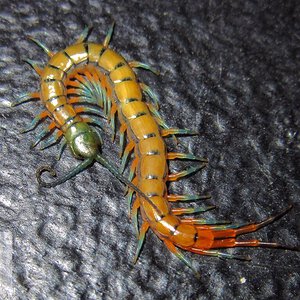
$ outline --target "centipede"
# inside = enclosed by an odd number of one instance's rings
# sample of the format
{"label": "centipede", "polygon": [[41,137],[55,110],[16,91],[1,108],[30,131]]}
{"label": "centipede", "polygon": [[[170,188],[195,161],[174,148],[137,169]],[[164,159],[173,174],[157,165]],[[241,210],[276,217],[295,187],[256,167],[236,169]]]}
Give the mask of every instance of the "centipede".
{"label": "centipede", "polygon": [[[167,184],[193,174],[207,166],[208,160],[189,153],[169,152],[165,138],[198,134],[193,130],[168,127],[159,112],[158,96],[150,87],[138,79],[135,69],[140,68],[159,74],[159,72],[148,64],[137,61],[128,61],[109,46],[114,29],[114,23],[112,23],[102,44],[87,41],[92,28],[86,27],[75,43],[56,53],[49,50],[44,44],[32,37],[28,37],[45,52],[50,59],[43,68],[35,61],[27,60],[28,64],[33,68],[40,78],[39,91],[23,94],[12,106],[16,106],[31,101],[40,101],[44,108],[22,132],[31,131],[47,120],[49,121],[42,131],[38,133],[32,147],[40,146],[41,150],[60,143],[59,158],[67,145],[74,157],[81,161],[76,167],[49,182],[42,179],[42,173],[47,172],[56,177],[56,172],[51,166],[43,166],[37,169],[36,175],[39,185],[49,188],[59,185],[70,179],[96,162],[104,166],[119,180],[127,186],[127,200],[134,227],[138,237],[137,247],[134,257],[134,263],[138,259],[147,233],[150,229],[163,242],[166,248],[199,276],[191,261],[186,256],[184,251],[207,256],[214,256],[220,258],[250,260],[248,256],[223,252],[219,249],[238,247],[254,247],[277,248],[299,251],[300,247],[290,247],[274,242],[265,242],[257,239],[243,240],[238,239],[239,236],[256,231],[280,218],[290,210],[292,205],[280,212],[260,222],[237,224],[224,221],[194,217],[198,213],[203,213],[215,207],[197,204],[201,201],[211,197],[207,195],[170,194]],[[106,122],[111,127],[113,141],[118,132],[120,152],[120,164],[119,168],[107,160],[101,151],[103,129]],[[170,160],[188,160],[192,162],[191,166],[184,170],[176,173],[170,173],[169,164]],[[129,176],[123,174],[130,160]],[[185,203],[186,207],[181,207],[178,203]],[[192,208],[190,202],[197,203]]]}

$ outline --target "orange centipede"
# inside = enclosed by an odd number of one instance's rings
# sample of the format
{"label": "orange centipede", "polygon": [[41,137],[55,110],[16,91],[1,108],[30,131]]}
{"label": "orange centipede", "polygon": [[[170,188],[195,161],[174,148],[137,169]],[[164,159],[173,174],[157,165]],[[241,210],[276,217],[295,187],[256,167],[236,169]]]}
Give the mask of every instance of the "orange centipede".
{"label": "orange centipede", "polygon": [[[40,77],[40,88],[38,92],[24,94],[13,106],[34,100],[40,100],[46,109],[35,117],[31,123],[23,132],[33,130],[46,119],[50,119],[50,124],[38,134],[33,146],[40,144],[43,149],[62,141],[61,153],[67,144],[73,155],[82,161],[78,166],[51,182],[46,182],[41,179],[41,174],[48,170],[54,177],[55,171],[48,166],[40,167],[36,173],[39,184],[45,187],[52,187],[62,183],[79,173],[96,161],[108,168],[116,177],[128,186],[127,197],[134,226],[138,234],[138,244],[135,256],[135,262],[140,254],[146,232],[150,229],[160,238],[171,252],[198,274],[180,249],[198,254],[232,259],[249,259],[248,257],[220,252],[219,248],[246,247],[258,247],[281,248],[299,251],[299,247],[289,247],[271,242],[263,242],[256,239],[239,241],[237,237],[246,233],[253,232],[283,216],[291,207],[259,223],[241,224],[233,224],[222,221],[199,219],[183,215],[205,212],[214,206],[201,206],[193,208],[175,208],[169,203],[197,201],[210,197],[206,195],[176,195],[168,193],[167,182],[176,181],[207,166],[207,160],[188,153],[168,152],[164,138],[170,136],[196,134],[192,130],[168,127],[158,112],[158,98],[149,86],[138,81],[134,68],[143,68],[157,74],[158,72],[148,65],[137,61],[128,61],[109,47],[114,25],[112,24],[102,44],[87,42],[90,28],[86,28],[74,44],[55,54],[35,38],[29,38],[43,49],[50,58],[46,66],[42,69],[34,61],[27,61]],[[121,165],[119,171],[100,154],[102,141],[100,133],[94,126],[103,128],[103,120],[107,120],[112,128],[114,138],[116,131],[116,116],[120,124],[119,132]],[[168,160],[183,159],[199,162],[183,171],[176,173],[169,173]],[[122,174],[131,154],[133,156],[128,179]],[[138,225],[138,211],[141,215],[142,225]]]}

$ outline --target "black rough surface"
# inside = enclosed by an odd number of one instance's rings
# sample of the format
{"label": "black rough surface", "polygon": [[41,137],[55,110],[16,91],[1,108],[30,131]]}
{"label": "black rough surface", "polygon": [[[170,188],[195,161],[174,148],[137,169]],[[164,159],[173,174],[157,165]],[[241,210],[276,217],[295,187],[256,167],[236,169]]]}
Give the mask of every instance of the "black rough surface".
{"label": "black rough surface", "polygon": [[[1,171],[0,232],[12,234],[12,244],[7,240],[2,241],[12,252],[12,260],[4,262],[12,267],[12,274],[6,273],[13,288],[8,299],[290,299],[299,298],[299,253],[273,249],[234,249],[227,252],[251,255],[251,263],[190,255],[201,274],[200,280],[168,251],[153,233],[149,233],[138,263],[131,264],[136,244],[134,231],[127,217],[127,207],[123,192],[124,188],[109,172],[97,165],[66,183],[50,190],[38,189],[34,174],[36,167],[45,164],[55,164],[56,147],[44,151],[30,150],[30,145],[39,130],[25,135],[18,133],[42,108],[34,103],[12,108],[9,104],[21,93],[38,90],[38,78],[24,62],[25,57],[46,62],[46,55],[25,37],[30,35],[44,42],[51,49],[57,51],[72,43],[87,23],[95,27],[90,40],[102,42],[108,27],[113,18],[117,24],[111,46],[126,58],[147,62],[161,70],[159,77],[144,71],[139,72],[140,78],[154,89],[160,98],[161,113],[169,125],[194,129],[200,132],[200,136],[180,139],[193,153],[209,158],[211,164],[202,172],[171,186],[171,190],[184,193],[201,193],[210,190],[217,208],[204,216],[239,221],[260,220],[285,208],[292,202],[295,207],[283,218],[254,235],[261,239],[294,246],[299,245],[300,142],[299,132],[300,114],[299,89],[300,8],[296,1],[83,1],[13,1],[1,0],[0,21],[1,43],[0,60]],[[118,145],[110,143],[110,137],[106,133],[103,152],[113,163],[118,164]],[[56,166],[61,173],[75,165],[76,161],[67,152]],[[185,164],[175,163],[172,168],[178,170]]]}

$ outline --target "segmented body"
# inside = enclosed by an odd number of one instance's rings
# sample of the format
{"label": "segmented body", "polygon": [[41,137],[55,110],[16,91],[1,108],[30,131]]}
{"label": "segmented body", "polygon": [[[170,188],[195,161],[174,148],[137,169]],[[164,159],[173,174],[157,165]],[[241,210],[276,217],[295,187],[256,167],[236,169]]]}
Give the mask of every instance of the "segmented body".
{"label": "segmented body", "polygon": [[[219,221],[190,218],[183,218],[179,215],[205,211],[213,207],[187,208],[172,208],[168,202],[199,200],[207,197],[188,195],[169,195],[166,182],[176,180],[200,169],[206,165],[206,160],[198,158],[191,154],[171,153],[167,151],[164,136],[176,134],[190,134],[188,130],[173,129],[168,127],[157,112],[156,98],[150,88],[143,84],[139,83],[133,68],[140,67],[152,70],[149,66],[136,62],[128,62],[119,54],[107,47],[112,33],[112,27],[103,44],[85,42],[88,33],[83,34],[76,44],[72,45],[54,55],[44,46],[36,41],[51,57],[45,68],[40,70],[35,64],[31,64],[41,77],[40,92],[31,94],[20,100],[17,105],[32,98],[41,99],[45,106],[46,110],[36,118],[27,130],[33,129],[41,119],[49,117],[52,121],[49,127],[40,134],[35,144],[41,142],[46,135],[57,129],[49,140],[45,142],[44,147],[51,145],[63,137],[69,145],[75,156],[97,160],[99,141],[93,133],[94,141],[87,143],[83,143],[82,153],[78,154],[77,148],[72,143],[77,139],[85,140],[84,136],[72,133],[78,129],[76,124],[85,124],[89,123],[101,126],[99,116],[107,118],[115,132],[115,118],[117,114],[120,124],[120,138],[122,161],[121,172],[124,168],[130,153],[134,151],[134,158],[131,165],[129,179],[132,183],[128,193],[129,204],[135,191],[135,199],[132,209],[132,216],[136,227],[139,233],[139,241],[135,258],[137,258],[148,228],[152,229],[161,240],[163,240],[168,249],[192,268],[191,264],[183,255],[178,248],[200,254],[231,258],[240,258],[242,257],[219,252],[211,249],[241,246],[252,246],[279,247],[278,244],[261,242],[257,240],[252,240],[240,242],[236,240],[236,236],[259,229],[285,213],[285,211],[258,224],[242,225],[219,225]],[[171,159],[186,159],[197,160],[201,162],[185,171],[170,175],[167,161]],[[143,223],[139,230],[137,218],[138,209],[140,209]],[[143,92],[154,100],[154,104],[143,100]],[[81,169],[64,178],[68,179],[83,169]],[[86,114],[92,114],[94,117],[82,117]],[[85,132],[95,131],[85,127]],[[125,134],[128,142],[124,148]]]}

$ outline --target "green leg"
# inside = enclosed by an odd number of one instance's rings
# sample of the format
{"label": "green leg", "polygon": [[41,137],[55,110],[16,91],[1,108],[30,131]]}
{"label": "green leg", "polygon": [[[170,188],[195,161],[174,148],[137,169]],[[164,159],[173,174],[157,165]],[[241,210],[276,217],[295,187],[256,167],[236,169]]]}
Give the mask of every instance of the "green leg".
{"label": "green leg", "polygon": [[208,163],[208,160],[204,158],[198,157],[194,155],[189,153],[184,153],[171,152],[167,153],[167,159],[169,160],[180,159],[197,160],[206,163]]}
{"label": "green leg", "polygon": [[58,132],[55,133],[55,134],[45,141],[42,141],[40,144],[40,150],[43,150],[59,142],[59,140],[63,137],[62,133],[58,131]]}
{"label": "green leg", "polygon": [[150,87],[143,83],[140,83],[140,86],[144,93],[145,92],[153,101],[156,109],[160,108],[159,107],[159,103],[158,96],[156,94]]}
{"label": "green leg", "polygon": [[79,114],[92,114],[102,118],[107,119],[103,112],[99,109],[93,107],[81,106],[77,106],[75,109],[75,111]]}
{"label": "green leg", "polygon": [[38,134],[36,139],[31,146],[31,148],[33,148],[37,146],[49,133],[50,135],[51,129],[50,131],[48,127],[44,129]]}
{"label": "green leg", "polygon": [[48,117],[48,113],[47,111],[43,111],[43,112],[36,116],[28,126],[20,131],[21,133],[25,133],[31,131],[36,128],[36,127],[39,123],[39,122],[43,120],[47,117]]}
{"label": "green leg", "polygon": [[[100,129],[104,130],[103,123],[98,119],[91,117],[87,117],[89,118],[83,118],[83,121],[86,123],[98,126]],[[102,141],[102,138],[101,139]]]}
{"label": "green leg", "polygon": [[[199,218],[183,218],[185,219],[181,219],[181,222],[184,224],[199,225],[211,225],[222,224],[226,224],[230,223],[230,221],[224,220],[207,219]],[[225,227],[226,229],[226,225],[219,225],[215,226],[210,226],[211,229],[214,229],[220,227]]]}
{"label": "green leg", "polygon": [[149,226],[148,222],[144,222],[141,227],[138,239],[138,243],[136,251],[133,262],[136,263],[138,258],[144,242],[146,232],[148,231],[149,227]]}
{"label": "green leg", "polygon": [[210,199],[211,197],[209,194],[205,195],[177,195],[171,194],[167,195],[168,202],[175,202],[182,201],[184,202],[188,201],[203,200]]}
{"label": "green leg", "polygon": [[44,44],[34,38],[30,36],[28,36],[28,40],[29,39],[39,46],[49,57],[51,57],[55,54],[47,48]]}
{"label": "green leg", "polygon": [[192,166],[183,171],[177,173],[171,174],[170,173],[167,177],[167,181],[176,181],[181,178],[184,177],[185,177],[200,170],[206,166],[206,164],[205,163],[201,163],[200,165],[193,167],[195,166]]}
{"label": "green leg", "polygon": [[113,33],[115,22],[113,22],[109,28],[109,29],[103,43],[104,47],[107,48],[109,44]]}
{"label": "green leg", "polygon": [[131,68],[140,68],[151,71],[153,73],[157,75],[161,74],[160,73],[159,71],[147,64],[137,61],[131,61],[128,63]]}
{"label": "green leg", "polygon": [[59,151],[56,159],[59,160],[60,160],[61,157],[67,145],[67,143],[66,139],[63,139],[63,140],[59,149]]}
{"label": "green leg", "polygon": [[129,155],[132,151],[135,145],[134,146],[134,141],[133,143],[132,141],[128,143],[123,153],[122,159],[121,163],[120,172],[123,173],[126,166],[126,165],[128,158]]}
{"label": "green leg", "polygon": [[166,239],[165,241],[164,239],[164,243],[170,252],[171,252],[184,263],[190,268],[192,269],[198,279],[200,276],[200,275],[192,265],[192,264],[184,255],[180,250],[176,248],[174,244],[170,241]]}
{"label": "green leg", "polygon": [[32,60],[26,59],[25,62],[29,64],[35,71],[40,77],[41,75],[43,71],[44,70],[40,67],[39,66],[40,63]]}
{"label": "green leg", "polygon": [[36,93],[28,93],[24,94],[21,96],[20,96],[18,100],[11,104],[12,107],[14,107],[30,101],[35,101],[40,100],[40,97],[38,92],[34,92]]}
{"label": "green leg", "polygon": [[170,128],[168,129],[162,129],[161,133],[163,137],[165,137],[171,135],[195,135],[199,134],[195,131],[187,129]]}
{"label": "green leg", "polygon": [[88,26],[86,26],[83,31],[80,35],[78,39],[76,40],[75,44],[79,44],[85,42],[87,39],[91,30],[92,30],[92,27]]}
{"label": "green leg", "polygon": [[130,216],[131,214],[131,219],[133,223],[137,236],[139,236],[138,221],[138,210],[140,206],[140,203],[138,199],[135,199],[134,203],[132,207],[131,213]]}
{"label": "green leg", "polygon": [[158,111],[152,103],[147,103],[147,105],[151,113],[152,113],[155,118],[157,122],[162,128],[166,129],[170,128],[169,127],[162,118]]}
{"label": "green leg", "polygon": [[207,211],[215,208],[215,206],[207,206],[207,207],[183,208],[175,208],[171,209],[172,213],[175,215],[192,214],[196,213],[205,212]]}
{"label": "green leg", "polygon": [[218,252],[220,251],[202,250],[198,250],[197,252],[193,250],[193,252],[197,253],[198,254],[204,255],[217,257],[223,259],[231,259],[246,260],[248,261],[252,259],[248,256],[240,255],[233,255],[228,253]]}

